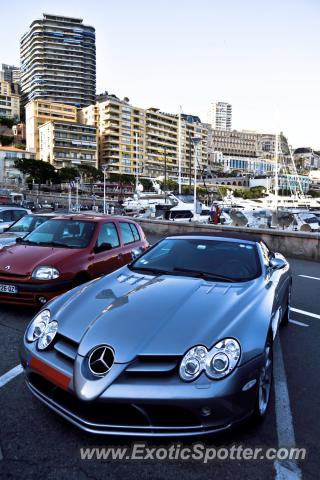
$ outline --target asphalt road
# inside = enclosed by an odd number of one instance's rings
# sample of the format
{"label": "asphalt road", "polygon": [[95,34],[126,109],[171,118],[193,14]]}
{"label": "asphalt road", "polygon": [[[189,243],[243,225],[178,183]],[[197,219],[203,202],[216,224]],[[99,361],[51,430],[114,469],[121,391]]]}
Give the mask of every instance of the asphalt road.
{"label": "asphalt road", "polygon": [[[1,387],[2,376],[19,364],[19,344],[26,326],[33,313],[16,308],[0,307],[0,478],[49,479],[106,479],[121,478],[140,479],[151,478],[168,480],[180,477],[186,479],[249,479],[274,478],[278,480],[319,478],[320,456],[319,442],[320,432],[319,346],[320,326],[320,280],[298,276],[303,275],[320,278],[320,263],[291,260],[294,276],[292,306],[297,309],[318,315],[319,318],[293,311],[290,318],[300,323],[290,323],[288,327],[281,329],[280,338],[284,363],[285,377],[276,378],[268,415],[262,426],[244,425],[236,430],[214,438],[202,439],[208,446],[224,446],[241,445],[245,447],[277,447],[280,440],[291,434],[287,422],[289,414],[293,428],[289,442],[307,449],[307,457],[291,470],[292,464],[280,472],[272,460],[239,460],[211,461],[204,465],[200,461],[162,460],[123,460],[119,461],[105,460],[80,460],[80,447],[106,447],[111,445],[130,446],[134,440],[90,436],[73,427],[47,409],[31,396],[24,383],[23,375],[19,374]],[[174,440],[148,440],[149,446],[170,445]],[[199,440],[192,439],[181,443],[189,445]],[[282,392],[288,388],[289,401]],[[275,362],[281,363],[278,357]]]}

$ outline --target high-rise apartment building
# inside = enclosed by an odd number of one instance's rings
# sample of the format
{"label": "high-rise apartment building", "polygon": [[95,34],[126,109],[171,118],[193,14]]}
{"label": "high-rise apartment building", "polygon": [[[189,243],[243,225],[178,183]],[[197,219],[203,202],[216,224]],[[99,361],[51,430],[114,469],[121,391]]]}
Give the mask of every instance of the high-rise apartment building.
{"label": "high-rise apartment building", "polygon": [[232,105],[228,103],[224,102],[212,102],[208,114],[208,121],[211,125],[213,129],[224,131],[230,131],[232,127]]}
{"label": "high-rise apartment building", "polygon": [[20,102],[19,87],[18,83],[12,83],[8,81],[2,81],[0,78],[0,117],[12,118],[13,119],[19,121],[20,117]]}
{"label": "high-rise apartment building", "polygon": [[43,14],[43,18],[33,21],[27,33],[22,36],[20,44],[21,70],[21,84],[22,102],[24,106],[32,100],[41,99],[51,102],[70,104],[81,107],[94,103],[95,99],[96,75],[95,28],[85,25],[81,19],[55,15]]}
{"label": "high-rise apartment building", "polygon": [[[179,116],[176,114],[171,114],[163,112],[155,108],[146,109],[146,158],[144,171],[146,175],[151,177],[164,176],[164,167],[169,177],[177,180],[179,175]],[[193,138],[201,139],[198,146],[197,170],[199,175],[207,165],[207,138],[208,132],[207,125],[201,123],[199,117],[191,115],[181,114],[181,121],[180,143],[181,153],[181,177],[183,181],[188,181],[188,179],[194,175],[195,150]]]}
{"label": "high-rise apartment building", "polygon": [[79,121],[86,124],[96,126],[99,138],[99,165],[108,164],[108,172],[128,174],[133,174],[142,173],[145,162],[145,139],[146,115],[145,110],[137,107],[133,107],[129,104],[128,99],[121,100],[114,95],[110,95],[106,93],[98,97],[99,101],[94,104],[79,111]]}
{"label": "high-rise apartment building", "polygon": [[36,159],[40,159],[39,134],[39,127],[45,123],[52,120],[52,121],[57,120],[65,122],[76,123],[77,121],[77,107],[67,104],[53,103],[43,100],[33,100],[27,104],[25,109],[26,113],[26,149],[36,154]]}
{"label": "high-rise apartment building", "polygon": [[[168,177],[177,179],[179,172],[179,118],[177,114],[165,113],[156,108],[144,109],[130,105],[128,99],[121,100],[114,95],[105,94],[97,97],[101,100],[90,106],[82,109],[79,113],[80,122],[90,125],[94,125],[98,128],[99,142],[99,165],[107,164],[109,172],[130,174],[135,175],[137,174],[153,178],[164,175],[165,169]],[[206,166],[207,156],[207,126],[201,123],[199,117],[181,115],[181,134],[180,138],[181,150],[181,174],[184,179],[193,174],[195,152],[192,138],[197,137],[201,139],[198,154],[199,171]]]}
{"label": "high-rise apartment building", "polygon": [[95,127],[76,123],[57,121],[50,121],[39,127],[39,137],[40,159],[48,162],[57,168],[68,167],[72,167],[82,165],[89,165],[97,168],[97,136]]}
{"label": "high-rise apartment building", "polygon": [[12,65],[2,64],[2,67],[0,71],[0,81],[6,81],[12,83],[19,83],[20,81],[20,68]]}

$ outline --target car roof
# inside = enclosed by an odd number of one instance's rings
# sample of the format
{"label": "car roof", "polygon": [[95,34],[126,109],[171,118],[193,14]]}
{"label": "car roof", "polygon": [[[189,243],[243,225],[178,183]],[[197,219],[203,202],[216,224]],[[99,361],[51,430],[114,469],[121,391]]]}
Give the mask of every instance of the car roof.
{"label": "car roof", "polygon": [[59,214],[59,213],[55,215],[53,214],[55,220],[65,220],[67,219],[72,220],[91,221],[98,222],[113,221],[117,220],[136,223],[132,220],[121,216],[111,216],[107,215],[101,216],[96,215],[80,214],[76,214],[72,213],[68,214]]}
{"label": "car roof", "polygon": [[0,209],[0,211],[7,210],[22,210],[27,211],[29,210],[25,207],[21,207],[9,206],[1,206]]}
{"label": "car roof", "polygon": [[254,235],[244,233],[230,232],[216,232],[212,233],[206,232],[202,232],[200,233],[190,233],[185,235],[177,234],[171,235],[165,238],[194,239],[206,239],[210,238],[213,239],[218,238],[224,241],[232,240],[233,241],[239,241],[249,243],[258,243],[262,241],[261,237]]}
{"label": "car roof", "polygon": [[[58,214],[52,213],[31,213],[26,216],[37,217],[51,217],[53,218],[58,216]],[[24,218],[23,216],[22,218]]]}

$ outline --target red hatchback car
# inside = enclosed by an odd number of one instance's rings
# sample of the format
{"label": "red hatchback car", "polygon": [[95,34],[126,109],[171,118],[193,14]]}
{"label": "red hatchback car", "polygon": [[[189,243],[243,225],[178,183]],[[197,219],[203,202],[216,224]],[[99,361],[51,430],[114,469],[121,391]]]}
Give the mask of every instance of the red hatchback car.
{"label": "red hatchback car", "polygon": [[44,304],[49,300],[75,286],[113,271],[128,263],[148,247],[148,243],[140,226],[136,223],[122,217],[105,217],[82,215],[63,215],[47,221],[22,239],[18,239],[16,244],[0,251],[0,303],[30,305],[35,306]]}

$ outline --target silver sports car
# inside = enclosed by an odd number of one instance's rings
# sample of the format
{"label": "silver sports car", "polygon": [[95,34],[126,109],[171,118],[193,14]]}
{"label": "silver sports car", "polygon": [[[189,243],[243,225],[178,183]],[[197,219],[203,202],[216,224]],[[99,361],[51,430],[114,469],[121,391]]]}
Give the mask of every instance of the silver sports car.
{"label": "silver sports car", "polygon": [[194,235],[171,237],[162,240],[128,265],[110,274],[80,286],[51,301],[31,322],[26,332],[21,353],[27,384],[33,394],[50,408],[85,431],[100,434],[158,436],[178,436],[204,434],[222,431],[250,417],[260,420],[265,416],[269,401],[272,378],[272,358],[273,342],[280,324],[288,322],[291,287],[291,274],[289,265],[281,254],[271,252],[266,244],[257,238],[226,235],[222,236]]}

